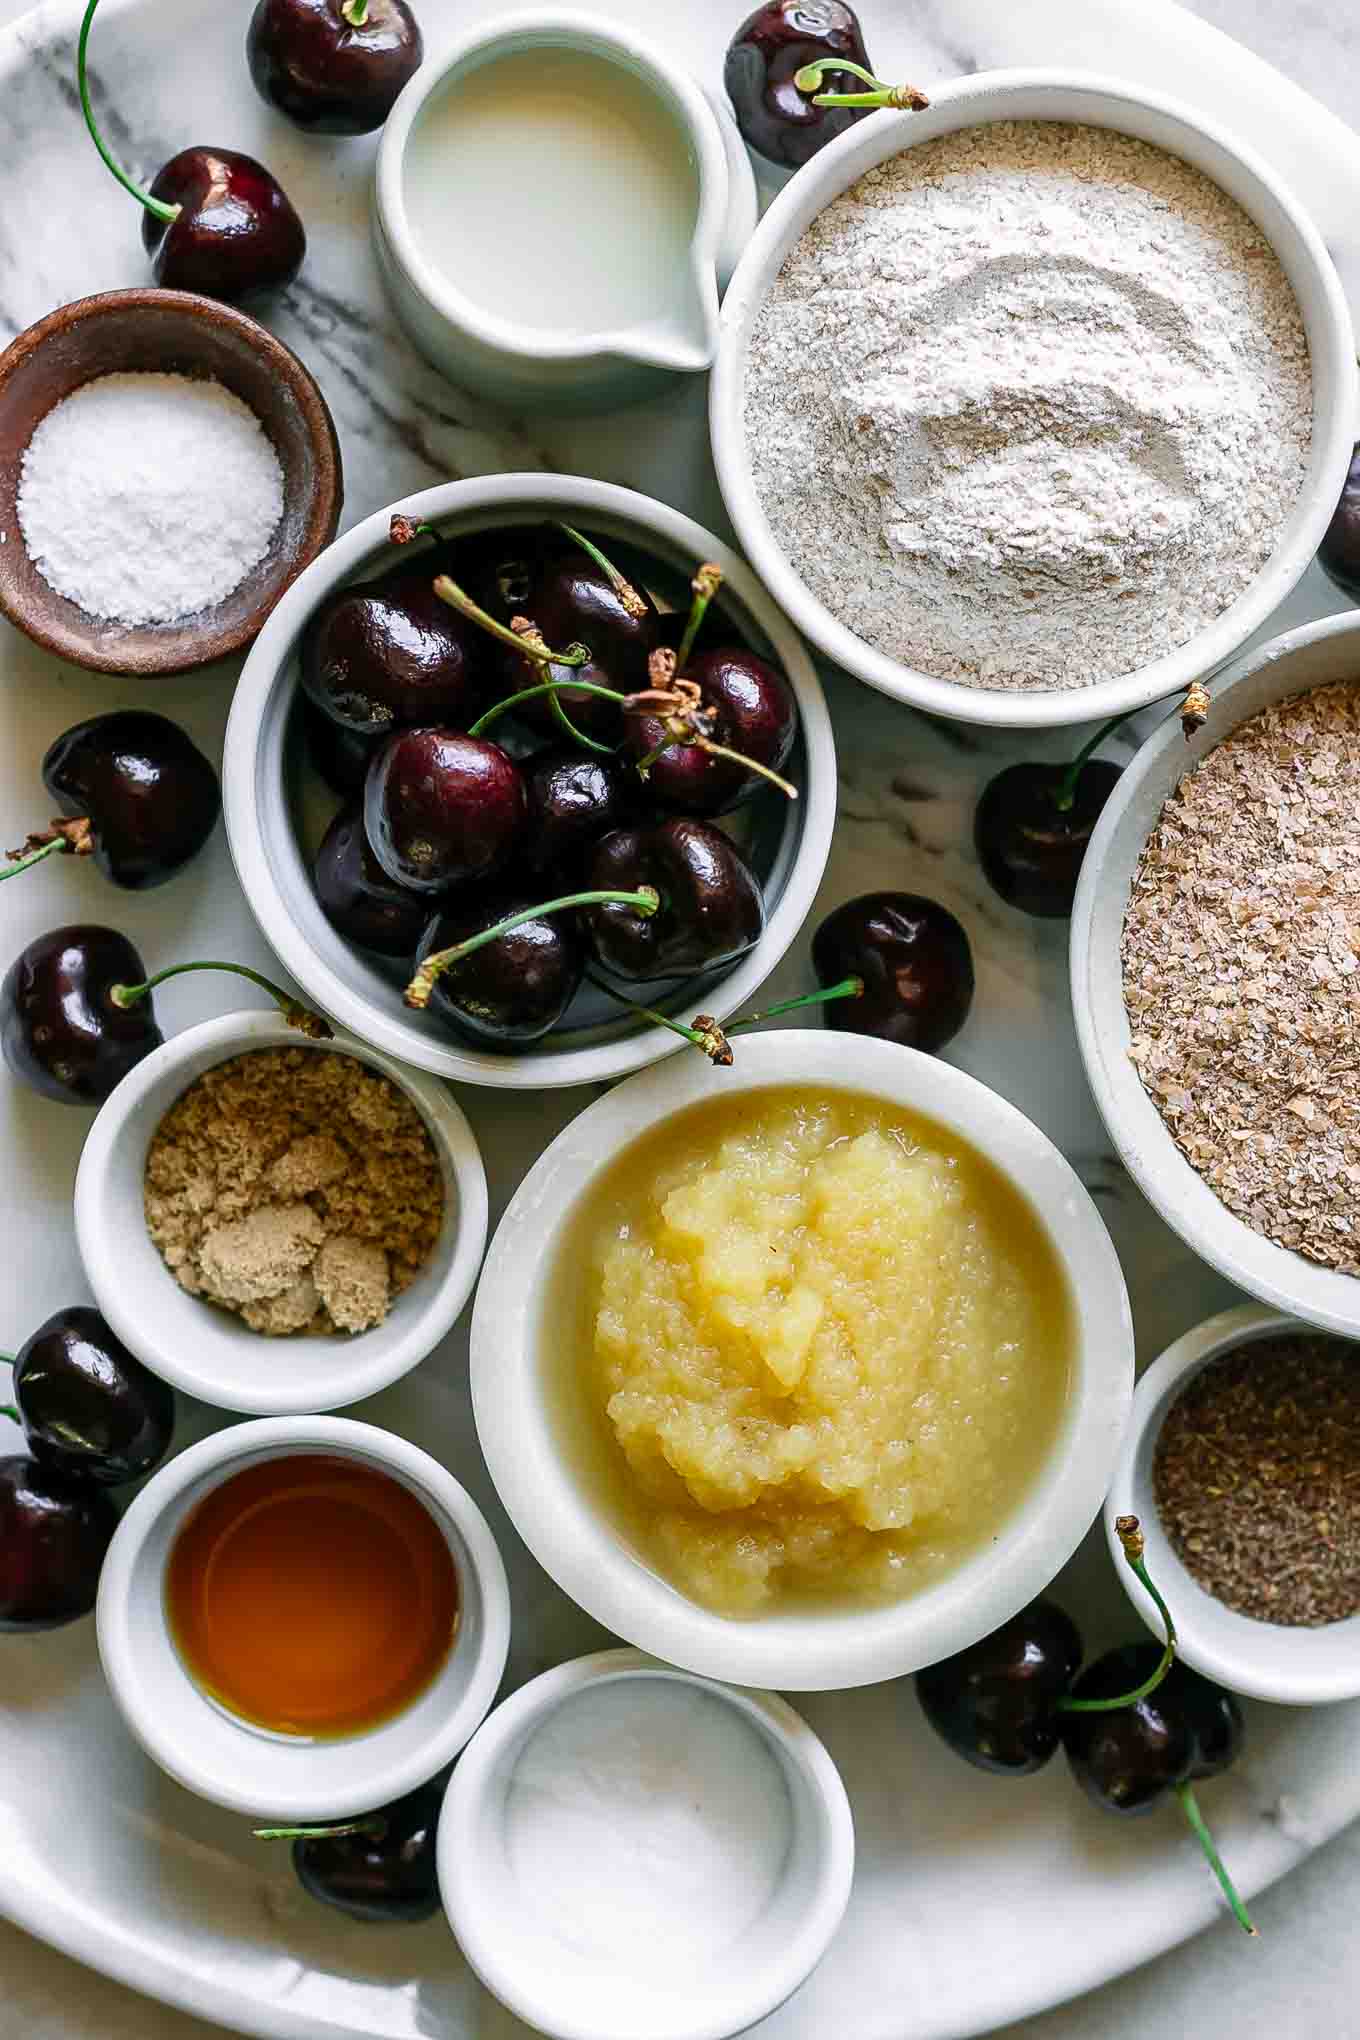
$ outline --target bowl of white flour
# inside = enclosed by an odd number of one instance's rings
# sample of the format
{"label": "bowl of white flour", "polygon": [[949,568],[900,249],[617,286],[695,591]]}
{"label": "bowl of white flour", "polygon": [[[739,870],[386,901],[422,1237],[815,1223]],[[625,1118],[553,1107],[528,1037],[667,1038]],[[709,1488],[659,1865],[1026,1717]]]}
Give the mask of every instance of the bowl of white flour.
{"label": "bowl of white flour", "polygon": [[1029,727],[1095,720],[1168,696],[1225,665],[1293,588],[1317,548],[1346,476],[1357,420],[1355,343],[1342,288],[1320,236],[1301,205],[1249,148],[1179,105],[1082,73],[1016,71],[971,77],[942,88],[924,113],[877,113],[827,148],[786,186],[749,245],[727,294],[711,395],[712,440],[725,503],[748,556],[797,626],[844,669],[887,694],[960,721]]}

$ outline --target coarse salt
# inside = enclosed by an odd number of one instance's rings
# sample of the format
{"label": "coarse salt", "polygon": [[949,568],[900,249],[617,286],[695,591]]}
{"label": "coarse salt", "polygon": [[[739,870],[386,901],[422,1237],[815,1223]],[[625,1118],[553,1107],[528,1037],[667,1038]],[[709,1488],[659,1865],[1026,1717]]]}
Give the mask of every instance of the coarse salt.
{"label": "coarse salt", "polygon": [[235,590],[264,556],[284,511],[283,473],[278,456],[252,409],[218,382],[176,374],[129,372],[98,377],[75,390],[43,417],[24,452],[16,506],[26,550],[48,584],[92,616],[130,626],[174,622],[217,605]]}

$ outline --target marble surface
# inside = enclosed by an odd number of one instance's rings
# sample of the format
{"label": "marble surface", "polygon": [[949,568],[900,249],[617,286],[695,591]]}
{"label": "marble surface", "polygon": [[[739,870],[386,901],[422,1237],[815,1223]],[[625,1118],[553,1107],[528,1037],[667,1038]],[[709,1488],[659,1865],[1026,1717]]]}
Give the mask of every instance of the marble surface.
{"label": "marble surface", "polygon": [[[958,1057],[1033,1113],[1075,1158],[1105,1207],[1133,1277],[1144,1357],[1224,1296],[1209,1278],[1197,1278],[1112,1170],[1084,1087],[1070,1083],[1072,1048],[1061,1013],[1062,937],[1005,914],[982,890],[965,850],[966,818],[976,786],[1013,746],[897,715],[842,683],[831,690],[842,748],[842,835],[824,895],[829,901],[891,868],[894,882],[926,885],[965,915],[980,949],[980,1007],[1007,1001],[1015,1020],[1003,1073],[980,1029],[962,1037]],[[549,429],[490,420],[417,367],[364,308],[376,299],[341,285],[363,207],[364,153],[339,150],[330,212],[309,214],[314,256],[275,324],[318,368],[337,413],[349,469],[348,519],[443,475],[509,465],[576,467],[654,489],[722,528],[704,446],[699,389],[618,419]],[[1202,2028],[1289,2039],[1353,2031],[1360,1959],[1351,1924],[1360,1889],[1360,1832],[1351,1829],[1256,1903],[1264,1938],[1248,1949],[1226,1924],[1095,1995],[1008,2029],[1012,2040],[1071,2040],[1079,2034],[1139,2040]],[[131,279],[127,210],[86,155],[60,176],[62,231],[36,234],[22,204],[0,211],[0,334],[15,330],[62,298]],[[9,1927],[0,1926],[0,2032],[77,2040],[205,2040],[215,2029],[107,1983]],[[1194,10],[1241,38],[1349,119],[1344,83],[1359,32],[1309,0],[1203,0]],[[1043,0],[926,0],[912,12],[922,81],[1015,58],[1012,37]],[[1101,0],[1074,15],[1061,57],[1092,66],[1100,61],[1099,17],[1137,12],[1139,70],[1174,91],[1183,50],[1174,16],[1129,0]],[[11,1267],[43,1268],[24,1285],[23,1317],[56,1302],[69,1269],[59,1256],[30,1263],[57,1215],[56,1197],[13,1215]],[[484,1094],[467,1100],[484,1141],[494,1124],[500,1198],[545,1131],[532,1100],[489,1105]],[[182,106],[156,108],[164,133],[144,118],[112,139],[151,163],[213,106],[211,65],[184,68]],[[7,108],[11,146],[28,132],[35,188],[52,192],[53,119],[71,117],[55,76]],[[59,1183],[80,1129],[19,1113],[6,1135],[56,1148],[51,1182]],[[1320,189],[1328,176],[1323,119],[1316,156],[1267,129],[1268,94],[1250,108],[1263,144],[1299,162]],[[232,139],[269,157],[284,178],[312,145],[269,128],[260,112],[258,141],[237,129]],[[107,0],[107,45],[99,71],[114,104],[135,103],[136,82],[119,63],[113,26],[121,0]],[[7,902],[6,941],[51,924],[50,897]],[[180,684],[164,699],[169,710],[211,728],[217,713],[200,688]],[[229,953],[265,960],[238,900],[228,910]],[[185,882],[202,905],[226,868],[223,847]],[[183,1023],[225,1006],[196,981],[175,1012]],[[173,924],[140,900],[122,919],[136,937]],[[706,6],[696,27],[706,57],[722,12]],[[1299,597],[1300,613],[1312,613],[1331,599],[1317,583]],[[423,11],[437,34],[456,10],[429,0]],[[1333,240],[1344,264],[1360,237],[1340,226]],[[46,674],[22,652],[14,670],[37,686]],[[883,757],[909,754],[912,770],[884,777]],[[76,911],[102,911],[88,882]],[[13,0],[0,0],[0,25],[23,11]],[[0,1346],[26,1327],[0,1321]],[[553,1127],[573,1108],[563,1099],[551,1107]],[[58,679],[75,708],[79,693],[68,674]],[[1032,748],[1059,756],[1060,738]],[[1213,44],[1194,58],[1212,70]]]}

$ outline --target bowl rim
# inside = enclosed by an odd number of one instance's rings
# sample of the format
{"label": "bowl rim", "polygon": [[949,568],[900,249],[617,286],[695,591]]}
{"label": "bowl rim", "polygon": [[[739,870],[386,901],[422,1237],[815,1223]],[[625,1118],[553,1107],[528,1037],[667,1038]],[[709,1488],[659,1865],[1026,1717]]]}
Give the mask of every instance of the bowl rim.
{"label": "bowl rim", "polygon": [[[669,66],[648,39],[623,24],[575,8],[535,7],[475,24],[407,83],[385,123],[374,170],[374,203],[381,232],[410,285],[440,318],[481,346],[528,364],[593,363],[610,356],[622,356],[662,369],[689,373],[707,366],[716,350],[719,313],[715,270],[728,202],[728,161],[716,115],[688,70]],[[574,48],[616,63],[621,57],[659,100],[671,104],[694,150],[698,197],[690,243],[690,262],[706,335],[701,348],[662,344],[652,335],[654,320],[559,335],[489,311],[444,276],[425,255],[410,222],[405,199],[406,148],[426,104],[464,67],[535,45]]]}
{"label": "bowl rim", "polygon": [[[327,1414],[265,1418],[221,1430],[185,1448],[158,1469],[125,1509],[102,1566],[96,1606],[96,1641],[109,1690],[126,1725],[149,1758],[185,1789],[241,1815],[299,1821],[346,1818],[397,1798],[428,1780],[456,1755],[493,1705],[508,1655],[511,1631],[510,1595],[504,1564],[486,1518],[466,1488],[427,1451],[376,1425]],[[460,1702],[408,1753],[363,1776],[339,1797],[333,1787],[271,1791],[265,1803],[254,1795],[244,1763],[238,1780],[220,1776],[198,1761],[192,1739],[174,1732],[143,1671],[130,1629],[133,1582],[153,1528],[197,1480],[249,1458],[281,1456],[298,1449],[328,1451],[378,1464],[437,1505],[454,1526],[468,1554],[481,1599],[481,1635]],[[362,1749],[393,1723],[329,1744],[355,1753],[355,1773],[362,1771]],[[255,1732],[241,1726],[243,1751]]]}
{"label": "bowl rim", "polygon": [[539,1675],[494,1708],[467,1744],[445,1796],[437,1836],[439,1882],[448,1924],[471,1966],[488,1989],[517,2016],[559,2040],[596,2040],[595,2030],[578,2015],[564,2018],[526,1979],[525,1964],[502,1952],[515,1949],[514,1925],[487,1934],[486,1925],[493,1917],[479,1891],[478,1870],[488,1787],[507,1748],[526,1738],[563,1704],[593,1686],[641,1677],[688,1685],[719,1699],[756,1725],[776,1751],[781,1766],[800,1778],[816,1811],[817,1831],[806,1853],[816,1852],[817,1873],[801,1925],[781,1950],[779,1962],[747,1982],[745,1997],[733,1989],[727,2012],[716,2019],[683,2019],[668,1999],[670,2017],[640,2020],[634,2040],[725,2040],[769,2014],[805,1980],[825,1953],[849,1904],[855,1849],[853,1818],[844,1783],[824,1743],[806,1721],[778,1694],[737,1687],[687,1671],[634,1648],[613,1648],[570,1660]]}
{"label": "bowl rim", "polygon": [[160,655],[145,641],[146,625],[103,640],[83,640],[55,629],[23,602],[15,601],[0,579],[0,613],[42,649],[88,671],[135,678],[168,678],[188,673],[242,651],[260,633],[273,605],[334,540],[343,507],[342,458],[334,420],[320,385],[302,359],[270,330],[239,307],[196,293],[143,285],[98,292],[56,307],[16,336],[0,354],[0,403],[11,374],[54,336],[131,311],[174,312],[233,330],[290,390],[302,416],[316,465],[315,485],[300,539],[279,595],[261,601],[234,626],[210,626],[215,610],[208,610],[198,647],[187,658],[167,651]]}
{"label": "bowl rim", "polygon": [[[1159,1433],[1169,1407],[1189,1381],[1215,1358],[1278,1333],[1329,1336],[1295,1316],[1253,1303],[1226,1309],[1195,1325],[1169,1346],[1139,1379],[1130,1419],[1104,1510],[1105,1533],[1118,1577],[1134,1609],[1159,1641],[1166,1633],[1150,1596],[1125,1563],[1114,1523],[1120,1515],[1137,1514],[1149,1549],[1149,1571],[1173,1607],[1180,1657],[1195,1670],[1241,1695],[1278,1704],[1304,1706],[1336,1703],[1360,1696],[1360,1614],[1322,1629],[1299,1629],[1256,1620],[1229,1609],[1200,1587],[1173,1552],[1139,1463],[1153,1425]],[[1299,1662],[1300,1638],[1311,1661]]]}
{"label": "bowl rim", "polygon": [[[786,1029],[746,1037],[735,1069],[718,1073],[699,1055],[648,1069],[594,1102],[553,1141],[521,1182],[491,1242],[475,1302],[469,1349],[473,1408],[482,1452],[502,1504],[537,1561],[586,1612],[628,1642],[703,1676],[785,1691],[842,1690],[900,1676],[957,1651],[989,1632],[1050,1583],[1100,1513],[1130,1403],[1134,1368],[1132,1321],[1120,1263],[1095,1204],[1064,1156],[1018,1109],[962,1070],[916,1051],[864,1036]],[[1044,1467],[1011,1517],[983,1549],[918,1594],[880,1607],[729,1619],[695,1603],[628,1551],[561,1452],[538,1363],[539,1307],[562,1237],[591,1186],[622,1152],[690,1105],[788,1085],[847,1091],[920,1113],[962,1137],[1006,1177],[1034,1208],[1065,1274],[1074,1315],[1074,1380],[1065,1421]]]}
{"label": "bowl rim", "polygon": [[[1228,663],[1289,594],[1307,568],[1336,505],[1349,464],[1360,408],[1352,321],[1340,279],[1320,233],[1293,190],[1249,143],[1179,100],[1097,72],[1055,65],[975,73],[933,89],[926,113],[880,111],[842,133],[784,186],[750,240],[724,300],[719,345],[710,383],[710,435],[721,493],[741,546],[797,629],[852,676],[897,700],[954,721],[995,727],[1036,728],[1093,722],[1163,699]],[[1229,158],[1260,202],[1283,217],[1294,240],[1294,251],[1316,284],[1315,322],[1328,347],[1323,379],[1313,344],[1315,482],[1305,484],[1290,516],[1300,521],[1295,536],[1277,548],[1239,599],[1183,646],[1145,667],[1085,687],[1047,691],[981,689],[914,670],[869,646],[813,597],[775,540],[752,482],[741,413],[749,330],[784,257],[810,219],[870,168],[937,135],[1007,119],[1043,118],[1119,128],[1119,114],[1134,110],[1171,125]],[[1334,414],[1328,435],[1318,438],[1319,399],[1329,390]],[[1029,111],[1037,97],[1070,99],[1067,113]]]}
{"label": "bowl rim", "polygon": [[434,523],[463,514],[484,514],[488,523],[514,506],[570,506],[579,515],[607,515],[637,528],[643,550],[650,534],[699,562],[712,559],[722,567],[726,584],[767,636],[795,694],[807,765],[800,803],[799,838],[781,896],[770,911],[762,939],[704,997],[720,1021],[746,1002],[783,959],[812,907],[829,857],[836,813],[836,761],[831,719],[816,670],[800,640],[744,560],[689,516],[630,489],[581,477],[517,472],[435,485],[373,513],[339,539],[283,596],[249,654],[234,695],[223,746],[223,809],[228,841],[241,888],[269,945],[308,997],[359,1038],[422,1070],[485,1088],[543,1089],[606,1082],[674,1054],[686,1045],[666,1027],[645,1026],[610,1040],[570,1049],[503,1057],[428,1035],[350,989],[294,923],[275,873],[253,791],[259,729],[275,687],[281,683],[302,629],[317,604],[385,545],[394,510]]}
{"label": "bowl rim", "polygon": [[[422,1362],[446,1336],[474,1290],[486,1243],[490,1213],[485,1170],[474,1134],[459,1105],[447,1089],[362,1042],[341,1035],[326,1041],[308,1041],[279,1014],[247,1009],[204,1021],[171,1037],[128,1072],[100,1108],[87,1135],[77,1168],[73,1205],[78,1252],[97,1305],[123,1343],[153,1371],[181,1391],[224,1410],[258,1416],[303,1418],[360,1401],[391,1385]],[[243,1053],[276,1046],[345,1054],[377,1070],[406,1095],[419,1112],[453,1182],[455,1209],[446,1200],[443,1229],[453,1226],[453,1255],[446,1275],[430,1292],[405,1332],[382,1340],[383,1325],[373,1327],[374,1351],[364,1366],[347,1366],[342,1392],[320,1363],[300,1381],[280,1366],[271,1386],[250,1394],[209,1368],[185,1366],[176,1340],[163,1336],[154,1312],[139,1307],[120,1260],[113,1201],[106,1193],[130,1121],[160,1082],[211,1053],[211,1066]],[[198,1351],[211,1356],[216,1347],[206,1339]]]}
{"label": "bowl rim", "polygon": [[[1244,653],[1218,680],[1212,691],[1210,718],[1187,745],[1174,715],[1153,730],[1122,772],[1099,818],[1083,861],[1071,918],[1070,990],[1079,1053],[1097,1110],[1126,1171],[1160,1216],[1203,1261],[1260,1302],[1342,1337],[1360,1337],[1360,1278],[1315,1264],[1257,1233],[1227,1207],[1180,1152],[1128,1059],[1119,941],[1132,873],[1148,835],[1180,780],[1242,723],[1268,705],[1328,683],[1326,678],[1291,680],[1291,660],[1316,648],[1353,641],[1353,671],[1329,676],[1360,684],[1360,610],[1351,610],[1297,627]],[[1137,847],[1126,857],[1125,848],[1133,839],[1137,818]],[[1118,917],[1112,911],[1113,886],[1119,890]],[[1251,692],[1251,705],[1239,706],[1237,696]]]}

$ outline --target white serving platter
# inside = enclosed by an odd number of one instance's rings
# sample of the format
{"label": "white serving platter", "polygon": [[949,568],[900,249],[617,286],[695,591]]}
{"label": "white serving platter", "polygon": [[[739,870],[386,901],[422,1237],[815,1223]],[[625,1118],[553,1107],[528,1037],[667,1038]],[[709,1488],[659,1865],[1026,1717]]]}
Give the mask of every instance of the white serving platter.
{"label": "white serving platter", "polygon": [[[0,1638],[0,1911],[79,1958],[150,1994],[270,2040],[514,2040],[525,2032],[477,1988],[442,1924],[388,1931],[355,1926],[304,1899],[281,1852],[166,1782],[131,1745],[104,1693],[88,1622],[40,1639]],[[909,1685],[799,1700],[843,1770],[859,1830],[857,1884],[845,1927],[815,1978],[759,2030],[771,2040],[942,2040],[979,2033],[1095,1986],[1222,1916],[1213,1885],[1174,1811],[1125,1826],[1092,1810],[1058,1766],[1022,1785],[991,1780],[955,1761],[923,1728]],[[337,416],[348,473],[347,521],[448,475],[539,465],[592,473],[651,491],[722,530],[698,385],[620,417],[548,425],[498,418],[418,365],[393,328],[376,281],[365,228],[371,142],[335,145],[299,137],[255,101],[241,57],[245,9],[208,0],[105,0],[94,34],[94,67],[111,140],[143,171],[196,138],[251,150],[273,165],[306,217],[312,241],[305,276],[269,319],[318,373]],[[842,775],[840,824],[819,910],[873,885],[913,886],[945,900],[969,926],[978,965],[978,1005],[950,1056],[1028,1111],[1070,1155],[1107,1217],[1128,1274],[1143,1361],[1234,1294],[1156,1221],[1111,1156],[1079,1069],[1066,991],[1066,932],[1012,915],[985,889],[968,846],[972,806],[983,780],[1013,757],[1065,755],[1060,734],[1033,743],[931,723],[829,675]],[[963,0],[910,11],[897,0],[863,0],[868,44],[881,71],[929,83],[964,69],[1057,61],[1154,83],[1175,76],[1177,95],[1242,128],[1311,202],[1354,296],[1360,300],[1360,139],[1256,59],[1161,0]],[[0,35],[0,165],[12,198],[0,215],[0,336],[6,337],[58,302],[144,277],[137,216],[83,142],[70,81],[78,7],[59,0]],[[1360,1811],[1360,1705],[1309,1712],[1249,1708],[1249,1758],[1203,1796],[1227,1858],[1248,1895],[1280,1875]],[[0,1078],[0,1348],[10,1351],[49,1310],[85,1297],[70,1221],[70,1189],[89,1114],[40,1100],[6,1077]],[[29,937],[64,920],[105,920],[128,931],[150,965],[210,954],[271,967],[219,839],[168,888],[139,898],[114,892],[91,869],[52,861],[0,892],[0,969]],[[0,625],[0,816],[12,842],[47,819],[37,766],[48,741],[77,718],[129,702],[162,707],[218,756],[234,668],[139,688],[61,668]],[[412,1378],[353,1414],[389,1424],[436,1451],[485,1506],[505,1552],[515,1600],[511,1684],[608,1639],[551,1587],[517,1543],[490,1491],[471,1427],[463,1324]],[[486,1157],[495,1217],[532,1160],[587,1097],[460,1091]],[[741,0],[593,0],[599,9],[648,32],[712,88]],[[1097,1532],[1059,1585],[1094,1649],[1129,1633],[1129,1615]],[[228,982],[195,975],[159,995],[166,1030],[242,1005]],[[417,0],[432,45],[501,9],[499,0]],[[1313,570],[1272,628],[1344,606]],[[804,938],[767,988],[770,998],[809,987]],[[187,1409],[184,1442],[222,1418]]]}

